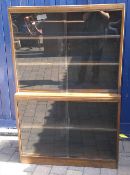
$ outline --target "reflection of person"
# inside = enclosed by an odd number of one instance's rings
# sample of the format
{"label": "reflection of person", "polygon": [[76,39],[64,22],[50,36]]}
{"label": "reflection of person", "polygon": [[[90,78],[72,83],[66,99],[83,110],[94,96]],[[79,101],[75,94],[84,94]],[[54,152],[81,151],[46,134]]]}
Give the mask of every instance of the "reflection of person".
{"label": "reflection of person", "polygon": [[[44,20],[39,20],[37,19],[37,15],[33,14],[23,13],[25,14],[14,14],[12,15],[13,27],[14,35],[17,36],[22,36],[26,35],[35,36],[43,35],[43,29],[42,24]],[[37,46],[41,48],[41,45],[43,50],[43,39],[39,38],[40,39],[31,40],[33,39],[28,40],[28,43],[27,40],[22,39],[20,42],[21,43],[21,47],[29,47],[30,49],[35,46],[36,48]],[[17,31],[16,29],[17,26]]]}
{"label": "reflection of person", "polygon": [[[102,11],[96,11],[98,12],[94,12],[84,13],[83,16],[84,24],[83,33],[86,35],[94,36],[101,35],[105,35],[106,33],[106,29],[108,26],[109,19],[110,17],[109,13]],[[85,55],[82,59],[83,63],[84,62],[87,60],[85,59],[95,61],[100,61],[102,55],[104,42],[104,39],[88,39],[83,41],[82,41],[81,45],[85,50]],[[78,81],[79,83],[83,83],[85,81],[85,77],[86,71],[87,70],[86,66],[81,66],[79,72],[78,77]],[[99,67],[97,66],[93,66],[92,71],[93,72],[92,79],[94,81],[98,78],[99,72]]]}
{"label": "reflection of person", "polygon": [[38,26],[37,22],[38,24],[38,22],[34,20],[32,16],[26,16],[24,19],[25,23],[29,33],[31,34],[29,35],[42,35],[42,29],[39,29]]}
{"label": "reflection of person", "polygon": [[[42,28],[41,30],[38,26],[39,23],[40,25],[41,21],[40,24],[39,22],[34,20],[32,16],[26,16],[24,19],[27,29],[30,35],[34,36],[41,35],[43,34]],[[42,39],[38,39],[38,45],[39,47],[43,46],[43,39],[41,38]]]}

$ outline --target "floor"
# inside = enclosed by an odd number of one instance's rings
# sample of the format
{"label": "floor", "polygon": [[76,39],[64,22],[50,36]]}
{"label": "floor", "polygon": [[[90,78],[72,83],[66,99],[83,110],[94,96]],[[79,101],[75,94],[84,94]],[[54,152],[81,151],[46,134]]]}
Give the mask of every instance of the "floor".
{"label": "floor", "polygon": [[130,175],[130,141],[126,140],[120,141],[120,143],[119,166],[117,170],[115,169],[95,168],[82,167],[68,166],[59,166],[45,165],[25,164],[20,163],[19,158],[18,144],[18,140],[17,136],[0,136],[0,175]]}

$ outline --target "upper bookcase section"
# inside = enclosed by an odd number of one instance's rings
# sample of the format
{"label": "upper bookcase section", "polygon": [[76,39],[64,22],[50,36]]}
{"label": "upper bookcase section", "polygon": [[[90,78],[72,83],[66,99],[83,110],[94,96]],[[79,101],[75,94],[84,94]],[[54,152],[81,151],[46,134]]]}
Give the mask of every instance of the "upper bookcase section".
{"label": "upper bookcase section", "polygon": [[121,83],[121,73],[122,63],[123,43],[124,21],[124,4],[113,4],[111,5],[101,5],[69,6],[31,7],[13,7],[9,8],[10,28],[11,28],[12,44],[13,58],[17,90],[18,91],[39,91],[62,92],[91,92],[95,91],[102,92],[113,92],[120,93]]}

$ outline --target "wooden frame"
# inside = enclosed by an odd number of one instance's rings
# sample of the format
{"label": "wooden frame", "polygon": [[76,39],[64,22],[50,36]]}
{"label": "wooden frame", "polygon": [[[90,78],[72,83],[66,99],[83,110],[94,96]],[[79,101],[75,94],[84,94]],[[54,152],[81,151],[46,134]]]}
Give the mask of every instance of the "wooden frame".
{"label": "wooden frame", "polygon": [[74,101],[72,100],[81,101],[98,101],[96,102],[105,101],[111,101],[109,102],[113,101],[117,102],[120,101],[121,96],[117,94],[103,93],[105,94],[101,93],[48,93],[36,92],[38,93],[30,92],[17,92],[19,93],[15,93],[16,98],[19,99],[27,99],[29,97],[31,99],[37,99],[52,100],[54,99],[56,101],[61,101],[59,100],[63,99],[63,101]]}
{"label": "wooden frame", "polygon": [[57,6],[45,6],[43,7],[39,6],[31,7],[33,6],[27,7],[23,7],[25,6],[21,7],[17,6],[18,7],[9,7],[8,10],[9,8],[9,13],[35,13],[52,12],[64,12],[62,11],[71,12],[82,12],[87,10],[88,11],[108,10],[113,10],[111,9],[118,10],[124,10],[124,8],[125,4],[121,3],[122,4],[104,4],[88,5],[71,5],[63,6],[65,5]]}
{"label": "wooden frame", "polygon": [[[10,7],[8,11],[9,11],[9,17],[11,32],[12,51],[13,55],[13,59],[15,79],[16,87],[15,100],[15,104],[17,123],[19,142],[19,146],[20,156],[21,162],[28,163],[41,163],[48,164],[69,165],[88,166],[112,168],[117,168],[118,166],[119,139],[118,137],[119,133],[120,116],[121,104],[121,88],[122,66],[123,47],[124,33],[124,26],[125,8],[124,4],[110,4],[106,5],[100,4],[102,5],[91,5],[69,6],[56,6],[50,7],[52,6],[40,7]],[[77,92],[73,90],[71,90],[68,92],[60,91],[62,92],[56,91],[46,91],[26,90],[22,90],[19,88],[17,76],[15,56],[14,40],[12,23],[11,14],[16,13],[38,13],[49,12],[47,13],[56,12],[77,12],[94,11],[98,11],[101,10],[106,10],[110,11],[114,10],[116,11],[121,10],[122,12],[122,19],[120,43],[119,65],[115,64],[117,66],[119,66],[118,81],[118,92],[113,92],[106,89],[99,89],[81,90]],[[108,160],[102,159],[95,160],[87,159],[69,158],[69,159],[61,157],[53,158],[55,157],[45,157],[40,155],[28,154],[22,154],[21,147],[22,146],[21,139],[21,131],[19,117],[19,112],[18,106],[17,104],[18,100],[34,100],[36,99],[41,100],[45,100],[52,101],[50,100],[58,101],[62,101],[95,102],[108,102],[112,103],[113,102],[117,102],[118,104],[118,114],[116,124],[116,160],[110,159]],[[50,38],[40,37],[45,39],[49,39]],[[25,37],[24,39],[29,39],[29,37]],[[101,65],[105,65],[105,63],[100,63]],[[90,63],[86,63],[86,64],[90,65],[92,64]],[[107,66],[111,66],[112,62]],[[33,39],[38,39],[35,37],[33,37]],[[112,34],[111,36],[107,36],[109,37],[113,37]],[[19,36],[17,39],[21,39]],[[96,62],[95,65],[99,65]],[[116,37],[119,38],[119,36]]]}

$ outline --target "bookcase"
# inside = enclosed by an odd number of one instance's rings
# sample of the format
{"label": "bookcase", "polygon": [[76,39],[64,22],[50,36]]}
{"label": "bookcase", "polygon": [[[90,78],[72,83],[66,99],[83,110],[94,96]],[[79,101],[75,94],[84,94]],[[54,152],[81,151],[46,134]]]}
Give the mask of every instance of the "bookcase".
{"label": "bookcase", "polygon": [[104,167],[117,168],[118,164],[119,130],[121,102],[121,85],[122,65],[123,45],[124,23],[124,4],[105,4],[101,5],[88,5],[66,6],[20,7],[10,7],[9,12],[12,46],[14,72],[16,85],[15,104],[18,131],[20,156],[21,162],[28,163],[38,163],[62,165],[72,165],[83,166]]}

